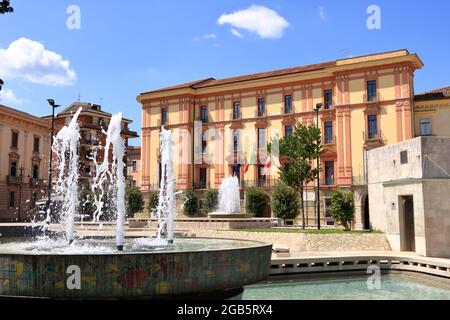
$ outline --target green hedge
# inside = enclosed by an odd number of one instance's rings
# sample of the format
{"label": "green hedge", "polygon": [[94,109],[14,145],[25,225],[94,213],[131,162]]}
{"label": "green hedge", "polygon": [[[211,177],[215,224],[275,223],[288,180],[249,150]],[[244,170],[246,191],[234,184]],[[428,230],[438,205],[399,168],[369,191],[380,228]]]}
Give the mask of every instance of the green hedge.
{"label": "green hedge", "polygon": [[271,205],[272,205],[272,209],[276,217],[284,219],[294,219],[298,216],[300,207],[299,198],[297,191],[283,183],[279,183],[273,190]]}
{"label": "green hedge", "polygon": [[219,200],[219,191],[215,189],[210,189],[206,191],[205,190],[204,197],[202,204],[202,211],[204,215],[206,215],[211,212],[214,212],[217,208]]}
{"label": "green hedge", "polygon": [[183,210],[184,214],[190,217],[194,217],[198,215],[199,207],[198,205],[199,199],[198,193],[192,190],[189,190],[184,193],[184,199]]}
{"label": "green hedge", "polygon": [[154,213],[156,213],[157,208],[159,203],[159,192],[155,191],[153,191],[149,193],[149,199],[147,205],[147,211],[150,217],[152,217]]}
{"label": "green hedge", "polygon": [[265,193],[258,189],[253,187],[247,189],[246,194],[246,212],[252,214],[256,217],[263,217],[265,211],[267,206],[267,202]]}

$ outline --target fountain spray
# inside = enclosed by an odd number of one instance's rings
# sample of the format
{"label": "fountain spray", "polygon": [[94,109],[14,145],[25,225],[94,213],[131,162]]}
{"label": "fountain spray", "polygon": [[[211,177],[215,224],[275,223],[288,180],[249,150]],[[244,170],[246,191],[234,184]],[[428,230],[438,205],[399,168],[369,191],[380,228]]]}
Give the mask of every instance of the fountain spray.
{"label": "fountain spray", "polygon": [[156,212],[156,216],[158,220],[158,226],[157,239],[160,240],[166,234],[169,244],[172,244],[174,240],[173,224],[174,214],[175,186],[173,175],[173,142],[172,133],[163,127],[160,134],[161,165],[162,170],[161,175],[160,190],[158,207]]}
{"label": "fountain spray", "polygon": [[83,108],[80,107],[73,117],[70,123],[59,131],[53,144],[52,149],[58,156],[58,176],[56,184],[56,192],[61,199],[60,221],[63,225],[68,242],[72,243],[74,239],[74,220],[78,202],[79,157],[78,152],[80,136],[77,120]]}

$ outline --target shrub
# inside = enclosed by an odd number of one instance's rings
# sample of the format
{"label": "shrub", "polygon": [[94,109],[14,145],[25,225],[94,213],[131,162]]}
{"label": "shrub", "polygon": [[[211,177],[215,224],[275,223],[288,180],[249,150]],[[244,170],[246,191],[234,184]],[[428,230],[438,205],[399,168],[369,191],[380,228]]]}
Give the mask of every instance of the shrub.
{"label": "shrub", "polygon": [[150,217],[153,217],[154,213],[156,213],[157,208],[159,203],[159,192],[155,191],[153,191],[149,193],[149,198],[147,206],[147,210],[149,214]]}
{"label": "shrub", "polygon": [[135,214],[142,211],[144,207],[144,200],[141,192],[139,188],[131,186],[127,186],[125,198],[126,202],[126,206],[127,218],[131,218],[135,216]]}
{"label": "shrub", "polygon": [[355,209],[355,205],[353,193],[349,191],[336,190],[331,193],[331,201],[330,212],[332,217],[342,225],[348,232],[351,228],[351,223],[354,218]]}
{"label": "shrub", "polygon": [[273,190],[272,199],[272,209],[276,217],[284,219],[294,219],[298,216],[299,210],[299,198],[296,190],[290,187],[283,183],[279,183]]}
{"label": "shrub", "polygon": [[190,217],[195,217],[198,213],[198,202],[199,200],[197,192],[196,192],[192,190],[187,190],[184,195],[185,199],[183,206],[183,210],[186,215]]}
{"label": "shrub", "polygon": [[206,191],[204,195],[204,199],[202,203],[202,210],[204,214],[206,214],[214,211],[217,209],[219,198],[219,194],[218,190],[214,189],[210,189]]}
{"label": "shrub", "polygon": [[264,193],[260,190],[252,187],[247,189],[246,194],[246,212],[252,214],[256,217],[262,217],[264,214],[267,204],[266,197]]}

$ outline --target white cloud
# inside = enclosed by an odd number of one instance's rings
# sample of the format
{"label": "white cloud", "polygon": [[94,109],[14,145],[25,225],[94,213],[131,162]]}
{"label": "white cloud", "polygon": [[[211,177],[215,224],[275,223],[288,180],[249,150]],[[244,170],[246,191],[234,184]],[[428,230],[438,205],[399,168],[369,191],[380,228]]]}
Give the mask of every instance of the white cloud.
{"label": "white cloud", "polygon": [[200,36],[195,37],[193,41],[210,40],[216,39],[218,37],[213,33],[209,34],[208,34]]}
{"label": "white cloud", "polygon": [[70,61],[63,59],[61,55],[55,52],[45,49],[44,45],[38,42],[25,38],[21,38],[11,43],[7,49],[0,49],[0,74],[6,77],[17,78],[21,78],[33,83],[55,86],[59,86],[70,85],[74,83],[77,77],[75,72],[70,66]]}
{"label": "white cloud", "polygon": [[256,34],[262,38],[279,38],[283,36],[284,30],[286,28],[290,25],[286,19],[282,17],[275,11],[264,6],[253,5],[248,8],[229,14],[224,14],[217,20],[219,25],[229,24],[236,29],[242,29]]}
{"label": "white cloud", "polygon": [[239,38],[243,38],[243,35],[237,30],[233,28],[229,30],[231,31],[231,33],[235,36]]}
{"label": "white cloud", "polygon": [[17,98],[13,90],[9,89],[5,89],[1,91],[0,92],[0,102],[6,104],[20,105],[26,102],[30,102],[28,100]]}
{"label": "white cloud", "polygon": [[318,14],[319,16],[323,21],[327,21],[328,17],[326,12],[323,6],[320,6],[318,10]]}

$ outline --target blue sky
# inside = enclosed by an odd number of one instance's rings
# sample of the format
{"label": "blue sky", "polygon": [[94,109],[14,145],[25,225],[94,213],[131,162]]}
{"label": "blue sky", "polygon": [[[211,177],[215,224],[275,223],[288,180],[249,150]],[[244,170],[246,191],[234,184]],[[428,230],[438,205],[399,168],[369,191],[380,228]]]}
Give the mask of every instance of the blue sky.
{"label": "blue sky", "polygon": [[[141,92],[165,86],[208,77],[220,78],[332,60],[346,57],[405,48],[418,53],[425,64],[424,68],[416,73],[415,84],[416,93],[449,85],[450,66],[448,60],[450,49],[448,16],[450,1],[349,1],[313,1],[283,0],[261,1],[203,0],[188,1],[172,0],[158,1],[130,0],[126,1],[110,0],[57,0],[11,0],[15,13],[0,16],[0,59],[0,78],[6,81],[1,103],[41,116],[50,112],[45,99],[53,98],[60,104],[67,106],[81,95],[81,100],[102,104],[105,110],[112,112],[123,111],[125,116],[134,120],[133,129],[140,131],[140,108],[135,97]],[[381,11],[381,30],[369,30],[366,25],[368,7],[373,4],[378,5]],[[81,29],[69,30],[65,24],[70,15],[65,12],[70,5],[77,5],[81,11]],[[265,22],[262,27],[255,21],[244,21],[247,16],[233,13],[251,8],[263,8]],[[48,59],[40,64],[30,60],[28,54],[38,51],[36,60]],[[9,47],[16,41],[15,50]],[[138,139],[131,144],[140,144]]]}

